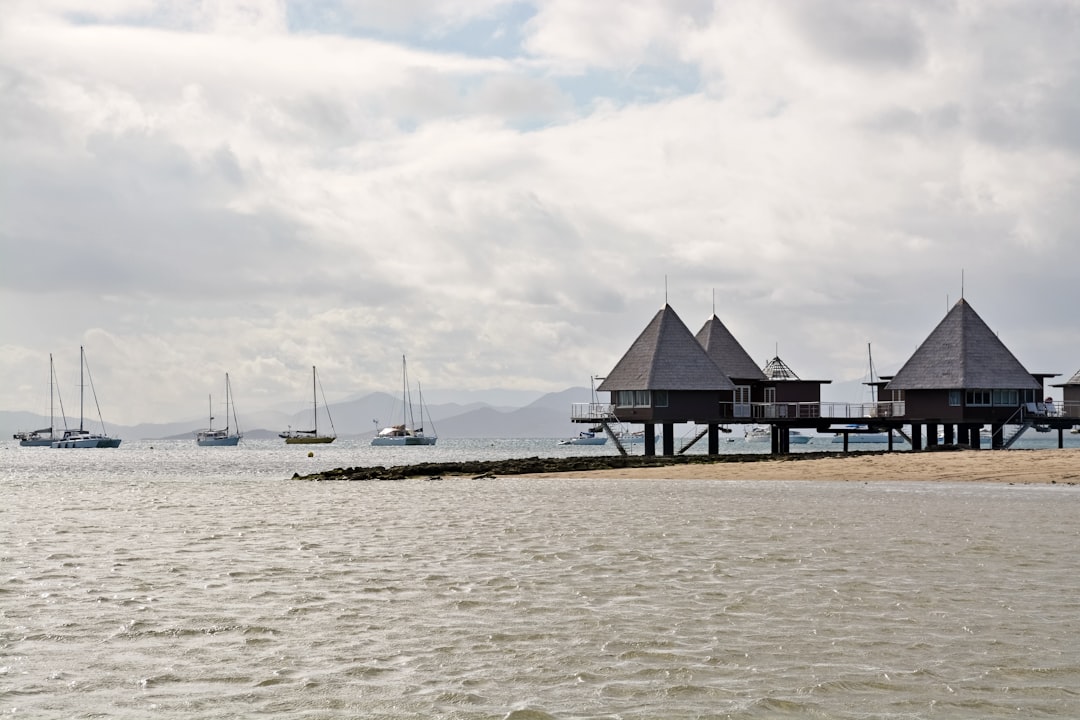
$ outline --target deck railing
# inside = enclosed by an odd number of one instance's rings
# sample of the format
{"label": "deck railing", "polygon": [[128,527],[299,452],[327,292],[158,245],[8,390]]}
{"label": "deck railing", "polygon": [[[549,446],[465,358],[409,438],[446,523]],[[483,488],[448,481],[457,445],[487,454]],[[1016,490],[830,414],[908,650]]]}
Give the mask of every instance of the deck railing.
{"label": "deck railing", "polygon": [[[902,402],[850,403],[837,402],[765,403],[734,403],[724,402],[719,404],[716,417],[727,422],[751,422],[774,419],[884,418],[903,417],[906,405]],[[573,403],[571,409],[571,421],[589,422],[618,419],[618,409],[615,405],[607,403]]]}

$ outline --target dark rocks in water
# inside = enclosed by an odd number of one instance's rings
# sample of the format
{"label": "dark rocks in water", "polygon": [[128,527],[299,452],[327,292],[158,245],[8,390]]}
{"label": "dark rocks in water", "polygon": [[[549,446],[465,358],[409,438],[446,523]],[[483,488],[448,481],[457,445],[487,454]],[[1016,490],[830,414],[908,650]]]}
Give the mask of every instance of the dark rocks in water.
{"label": "dark rocks in water", "polygon": [[598,470],[649,467],[659,468],[678,465],[756,462],[770,460],[801,460],[832,456],[842,456],[843,453],[824,452],[777,456],[765,454],[658,456],[623,456],[619,455],[578,457],[509,459],[484,461],[432,462],[390,467],[379,466],[342,468],[306,475],[294,474],[293,479],[316,481],[342,480],[347,481],[374,480],[398,480],[420,477],[430,479],[439,479],[451,476],[469,477],[475,479],[490,479],[502,476],[548,473],[571,473]]}

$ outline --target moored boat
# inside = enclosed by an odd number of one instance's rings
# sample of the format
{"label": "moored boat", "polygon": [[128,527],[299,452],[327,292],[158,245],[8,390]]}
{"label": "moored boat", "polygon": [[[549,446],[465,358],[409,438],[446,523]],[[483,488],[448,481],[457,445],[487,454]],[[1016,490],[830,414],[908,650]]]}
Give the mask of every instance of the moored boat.
{"label": "moored boat", "polygon": [[[767,426],[753,426],[745,432],[744,438],[748,442],[771,442],[771,428]],[[799,431],[794,429],[788,430],[789,444],[806,444],[810,442],[811,436],[804,434]]]}
{"label": "moored boat", "polygon": [[50,426],[46,428],[15,432],[12,438],[18,440],[21,447],[49,447],[56,438],[55,433],[54,400],[55,386],[55,373],[52,353],[49,354],[50,362]]}
{"label": "moored boat", "polygon": [[[196,435],[197,445],[201,447],[232,446],[237,446],[242,436],[235,413],[235,405],[232,401],[231,386],[228,373],[225,374],[225,406],[226,424],[224,428],[218,429],[212,429],[213,420],[212,397],[210,399],[210,411],[208,429],[197,431]],[[232,418],[234,430],[230,430],[229,419],[230,405],[232,409]]]}
{"label": "moored boat", "polygon": [[[318,394],[317,390],[318,384],[316,366],[312,366],[313,384],[313,430],[295,430],[289,429],[283,432],[279,433],[279,437],[283,438],[286,444],[325,444],[332,443],[336,438],[336,432],[328,435],[318,433]],[[324,406],[333,431],[333,423],[324,396]]]}
{"label": "moored boat", "polygon": [[593,431],[580,431],[577,437],[567,439],[559,441],[558,445],[603,445],[608,441],[606,436]]}
{"label": "moored boat", "polygon": [[80,350],[80,421],[78,430],[65,430],[61,438],[53,441],[49,447],[60,449],[85,448],[117,448],[121,443],[121,439],[108,436],[104,429],[104,424],[99,414],[99,422],[102,426],[102,433],[94,433],[84,428],[84,372],[90,383],[96,406],[97,404],[96,391],[86,363],[84,349],[81,345]]}
{"label": "moored boat", "polygon": [[[374,420],[377,431],[370,445],[375,446],[434,446],[437,441],[437,434],[425,434],[423,426],[416,426],[413,406],[408,384],[406,359],[403,354],[402,359],[402,422],[379,429],[379,420]],[[425,406],[418,386],[420,408],[421,424],[424,423]],[[427,422],[430,424],[430,415]]]}

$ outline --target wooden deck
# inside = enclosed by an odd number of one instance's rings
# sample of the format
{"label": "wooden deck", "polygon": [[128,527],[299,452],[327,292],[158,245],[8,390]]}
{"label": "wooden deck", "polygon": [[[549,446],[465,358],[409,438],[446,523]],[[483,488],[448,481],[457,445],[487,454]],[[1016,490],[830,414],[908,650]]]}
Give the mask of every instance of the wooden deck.
{"label": "wooden deck", "polygon": [[[890,431],[889,449],[893,450],[892,435],[897,432],[915,451],[924,449],[924,427],[926,447],[955,444],[981,448],[980,427],[990,426],[993,431],[988,445],[994,449],[1007,448],[1028,430],[1057,431],[1059,448],[1064,446],[1064,432],[1080,425],[1080,403],[1042,403],[1018,407],[1008,418],[995,421],[966,419],[960,420],[907,416],[904,402],[845,403],[841,402],[808,402],[804,403],[719,403],[713,417],[696,417],[646,424],[646,448],[652,447],[648,438],[655,437],[655,424],[663,427],[663,455],[674,453],[670,430],[673,424],[692,423],[707,428],[739,424],[768,424],[772,430],[772,453],[786,453],[790,450],[788,431],[805,428],[821,433],[832,433],[844,436],[844,451],[848,451],[848,436]],[[574,403],[571,408],[571,422],[605,425],[629,421],[620,418],[618,406],[604,403]],[[944,441],[938,439],[939,430],[943,432]],[[902,429],[911,426],[907,434]]]}

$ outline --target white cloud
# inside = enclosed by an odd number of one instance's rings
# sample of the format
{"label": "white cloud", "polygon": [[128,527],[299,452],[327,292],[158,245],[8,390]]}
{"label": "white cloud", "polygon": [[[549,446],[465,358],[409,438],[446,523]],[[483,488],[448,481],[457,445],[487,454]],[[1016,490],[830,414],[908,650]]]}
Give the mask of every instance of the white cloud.
{"label": "white cloud", "polygon": [[1074,372],[1078,212],[1077,3],[932,3],[640,2],[619,11],[557,0],[532,4],[487,1],[441,4],[433,14],[426,3],[109,3],[88,12],[72,4],[14,3],[0,26],[0,76],[7,107],[1,119],[0,298],[27,313],[4,313],[0,367],[12,381],[0,390],[0,408],[35,409],[44,359],[87,344],[110,420],[126,423],[202,415],[205,396],[228,370],[248,406],[303,397],[307,367],[316,363],[331,395],[392,387],[401,352],[427,387],[561,389],[610,368],[663,302],[666,277],[670,300],[693,331],[716,309],[755,358],[764,362],[778,348],[800,375],[824,378],[863,372],[868,339],[883,373],[898,368],[958,295],[962,271],[971,303],[1032,369]]}

